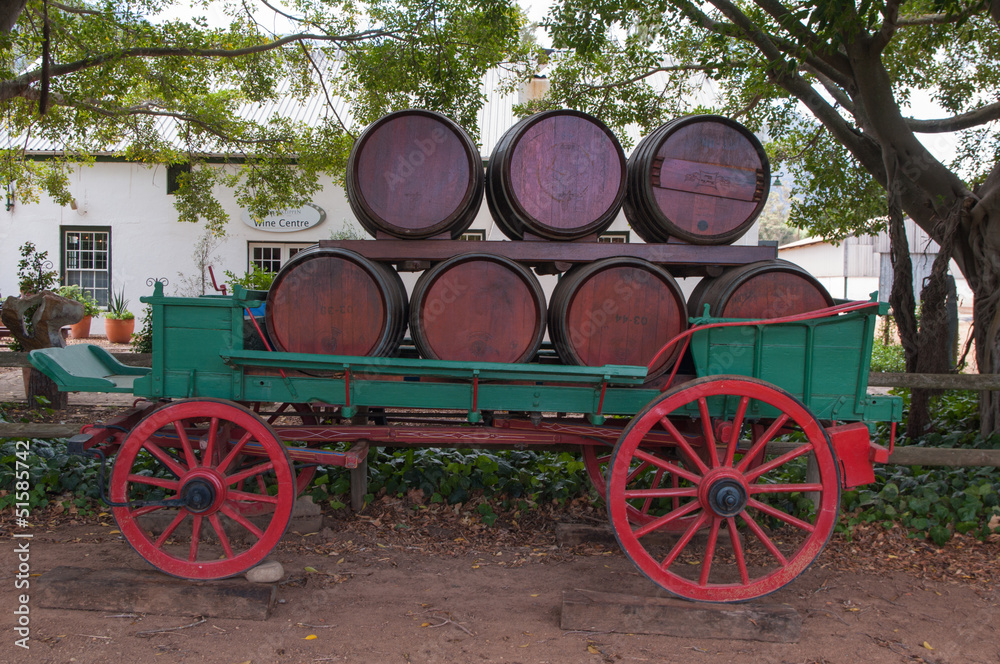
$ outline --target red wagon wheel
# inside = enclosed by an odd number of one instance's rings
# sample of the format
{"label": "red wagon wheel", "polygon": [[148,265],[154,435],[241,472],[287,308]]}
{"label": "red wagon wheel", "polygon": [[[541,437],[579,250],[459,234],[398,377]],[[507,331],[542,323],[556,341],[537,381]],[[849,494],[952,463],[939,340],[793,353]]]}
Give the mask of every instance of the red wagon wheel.
{"label": "red wagon wheel", "polygon": [[[694,380],[664,393],[637,415],[622,434],[613,452],[608,487],[610,520],[624,551],[648,578],[674,594],[698,601],[740,601],[760,597],[783,587],[809,566],[828,541],[837,519],[840,487],[836,460],[824,429],[800,401],[782,390],[760,380],[736,376],[718,376]],[[684,465],[671,461],[643,439],[656,426],[671,435]],[[807,519],[792,515],[792,501],[805,501],[807,495],[818,497],[816,510]],[[647,513],[656,517],[637,525],[630,516],[630,506],[653,504]],[[819,481],[805,481],[805,463],[812,455],[819,470]],[[658,535],[683,518],[688,524],[678,538]],[[656,484],[649,481],[647,473],[635,473],[637,461],[661,476]],[[694,440],[691,431],[701,432]]]}
{"label": "red wagon wheel", "polygon": [[[145,560],[167,574],[192,579],[218,579],[240,574],[263,560],[283,536],[290,518],[295,497],[294,479],[287,453],[271,428],[247,408],[223,400],[195,399],[174,402],[153,412],[138,423],[118,451],[111,477],[111,501],[132,505],[112,508],[122,534]],[[162,518],[165,528],[158,534],[151,534],[138,520],[145,514]],[[244,514],[247,505],[266,504],[269,508],[253,521]]]}

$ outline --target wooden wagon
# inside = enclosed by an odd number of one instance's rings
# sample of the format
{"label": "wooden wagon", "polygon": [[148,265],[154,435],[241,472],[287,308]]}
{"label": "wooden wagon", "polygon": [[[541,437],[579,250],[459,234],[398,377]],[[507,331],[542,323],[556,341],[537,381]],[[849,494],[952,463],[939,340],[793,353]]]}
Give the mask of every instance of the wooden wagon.
{"label": "wooden wagon", "polygon": [[[264,294],[239,290],[230,296],[167,297],[158,283],[151,298],[154,351],[152,369],[125,367],[99,347],[82,345],[32,352],[30,361],[66,391],[132,393],[138,398],[134,409],[111,422],[86,426],[70,443],[76,451],[114,456],[108,501],[124,537],[146,561],[168,574],[194,579],[216,579],[241,574],[264,559],[285,533],[297,495],[307,487],[319,465],[355,468],[364,462],[372,446],[438,446],[580,450],[596,489],[606,499],[610,522],[625,553],[651,581],[679,596],[706,601],[737,601],[760,597],[787,584],[816,558],[835,528],[841,489],[873,481],[873,463],[886,460],[890,450],[870,442],[876,423],[900,420],[900,398],[866,394],[876,314],[886,310],[879,302],[850,302],[807,314],[765,321],[700,318],[662,352],[688,346],[697,376],[675,376],[647,384],[647,367],[480,363],[402,358],[332,356],[243,349],[245,311],[260,304]],[[378,422],[357,415],[366,408],[385,409]],[[145,519],[158,512],[162,528],[152,529]]]}

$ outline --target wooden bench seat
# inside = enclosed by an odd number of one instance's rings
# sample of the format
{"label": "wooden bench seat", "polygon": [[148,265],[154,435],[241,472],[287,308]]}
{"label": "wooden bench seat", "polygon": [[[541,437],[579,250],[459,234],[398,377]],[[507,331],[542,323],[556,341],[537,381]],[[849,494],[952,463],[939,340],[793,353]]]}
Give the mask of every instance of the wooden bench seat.
{"label": "wooden bench seat", "polygon": [[134,380],[151,372],[150,368],[129,366],[121,363],[103,348],[88,344],[79,344],[63,348],[50,348],[31,351],[29,359],[33,366],[53,380],[61,391],[72,391],[122,393],[132,393]]}

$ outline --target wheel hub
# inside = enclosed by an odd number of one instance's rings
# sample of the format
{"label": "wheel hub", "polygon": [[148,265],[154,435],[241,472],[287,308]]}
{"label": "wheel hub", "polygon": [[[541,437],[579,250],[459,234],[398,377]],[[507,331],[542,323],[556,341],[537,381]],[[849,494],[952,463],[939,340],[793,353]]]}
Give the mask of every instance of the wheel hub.
{"label": "wheel hub", "polygon": [[747,502],[747,493],[742,483],[732,478],[723,478],[711,484],[707,496],[708,507],[719,516],[726,518],[737,515],[745,509]]}
{"label": "wheel hub", "polygon": [[226,486],[219,475],[208,469],[199,468],[187,475],[182,481],[179,497],[184,501],[184,507],[189,511],[196,514],[203,514],[217,511],[225,501],[227,496]]}
{"label": "wheel hub", "polygon": [[186,483],[181,490],[181,497],[185,502],[185,507],[190,511],[196,513],[202,513],[208,510],[215,501],[215,491],[211,484],[206,480],[202,478],[195,478]]}

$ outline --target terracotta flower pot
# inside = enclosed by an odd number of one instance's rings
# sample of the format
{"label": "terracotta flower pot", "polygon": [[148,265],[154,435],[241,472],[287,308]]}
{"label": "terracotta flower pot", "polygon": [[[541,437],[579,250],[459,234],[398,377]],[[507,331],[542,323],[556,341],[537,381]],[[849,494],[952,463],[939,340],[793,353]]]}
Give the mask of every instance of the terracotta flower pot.
{"label": "terracotta flower pot", "polygon": [[135,322],[134,318],[130,319],[113,319],[107,318],[105,321],[105,330],[108,340],[113,343],[124,344],[129,343],[134,329]]}
{"label": "terracotta flower pot", "polygon": [[75,339],[85,339],[90,337],[90,331],[92,316],[85,316],[82,320],[75,324],[71,325],[70,330],[71,337]]}

